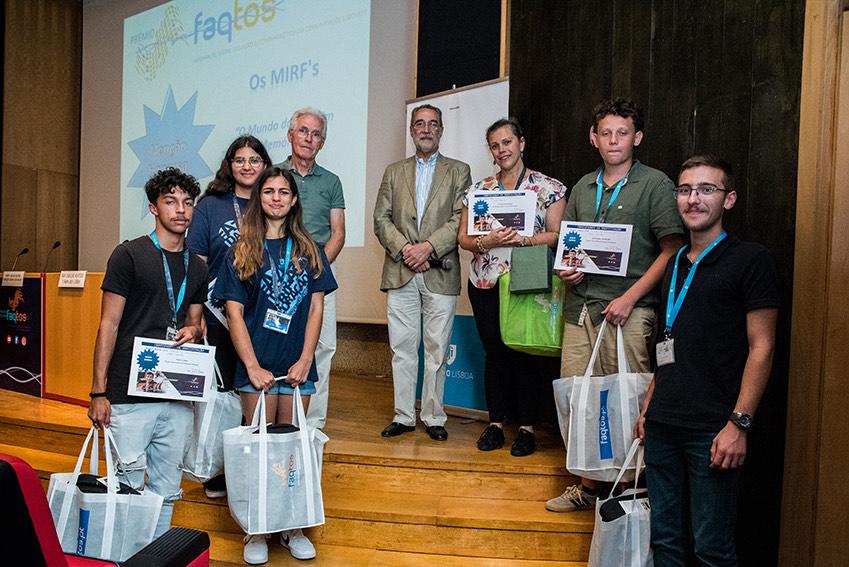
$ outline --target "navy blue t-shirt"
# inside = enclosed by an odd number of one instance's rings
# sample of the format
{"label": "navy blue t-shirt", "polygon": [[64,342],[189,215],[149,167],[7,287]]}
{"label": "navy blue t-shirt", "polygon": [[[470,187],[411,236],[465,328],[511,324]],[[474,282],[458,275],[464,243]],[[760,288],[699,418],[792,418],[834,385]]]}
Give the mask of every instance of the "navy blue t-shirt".
{"label": "navy blue t-shirt", "polygon": [[[234,205],[234,197],[243,215],[249,199],[238,197],[232,192],[225,195],[206,196],[201,199],[194,211],[192,221],[186,239],[186,243],[190,250],[196,254],[207,258],[209,282],[217,278],[228,251],[239,237],[239,230]],[[214,317],[207,317],[207,323],[219,324]]]}
{"label": "navy blue t-shirt", "polygon": [[[324,252],[319,248],[323,269],[322,273],[316,278],[307,258],[299,258],[300,273],[291,262],[285,264],[287,238],[265,240],[268,251],[264,253],[263,267],[247,281],[241,281],[233,265],[233,252],[229,250],[212,297],[221,301],[234,301],[244,305],[244,319],[258,361],[261,367],[276,376],[286,375],[289,369],[300,357],[303,350],[306,327],[313,293],[318,292],[332,293],[338,287]],[[287,334],[283,334],[263,327],[265,316],[269,308],[292,315]],[[273,282],[269,254],[275,261],[279,282],[285,282],[282,296],[277,305],[271,300]],[[244,362],[238,361],[235,377],[235,387],[240,388],[249,384]],[[314,359],[309,372],[308,380],[315,382],[318,378]]]}

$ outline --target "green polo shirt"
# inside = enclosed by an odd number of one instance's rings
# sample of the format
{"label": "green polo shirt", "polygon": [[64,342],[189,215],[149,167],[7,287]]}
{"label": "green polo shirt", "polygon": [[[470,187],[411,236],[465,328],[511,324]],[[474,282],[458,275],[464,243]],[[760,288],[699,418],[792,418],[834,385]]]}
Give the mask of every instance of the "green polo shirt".
{"label": "green polo shirt", "polygon": [[303,176],[291,166],[289,158],[276,166],[291,171],[296,179],[303,213],[303,223],[313,238],[319,245],[324,246],[330,237],[330,210],[335,208],[344,209],[345,205],[341,181],[337,176],[316,163],[307,175]]}
{"label": "green polo shirt", "polygon": [[[599,324],[603,317],[601,313],[610,301],[622,295],[644,274],[660,253],[659,240],[665,236],[684,233],[682,223],[677,208],[673,182],[662,172],[635,161],[626,183],[622,188],[611,210],[607,210],[612,191],[612,187],[604,186],[600,210],[607,211],[605,222],[612,224],[630,224],[633,228],[628,267],[626,277],[590,274],[585,274],[582,282],[569,288],[564,301],[564,317],[567,322],[576,324],[585,303],[594,325]],[[567,204],[563,220],[583,222],[595,222],[598,169],[582,177],[573,188]],[[655,307],[659,300],[656,293],[649,293],[635,304],[641,307]]]}

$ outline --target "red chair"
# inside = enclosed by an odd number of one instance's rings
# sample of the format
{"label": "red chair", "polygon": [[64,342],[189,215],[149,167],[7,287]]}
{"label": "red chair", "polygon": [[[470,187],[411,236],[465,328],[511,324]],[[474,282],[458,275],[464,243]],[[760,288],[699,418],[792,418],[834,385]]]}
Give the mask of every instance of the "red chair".
{"label": "red chair", "polygon": [[184,528],[173,528],[121,564],[63,553],[59,542],[47,500],[39,479],[31,467],[20,458],[0,453],[0,564],[57,567],[99,567],[119,565],[123,567],[209,567],[209,537],[205,532]]}

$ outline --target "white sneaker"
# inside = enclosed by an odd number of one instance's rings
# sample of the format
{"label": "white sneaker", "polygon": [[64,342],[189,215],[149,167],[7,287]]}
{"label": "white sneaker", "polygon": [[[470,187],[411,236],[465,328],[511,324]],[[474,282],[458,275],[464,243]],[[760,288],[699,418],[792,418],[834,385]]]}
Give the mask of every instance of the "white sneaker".
{"label": "white sneaker", "polygon": [[268,562],[268,554],[267,535],[253,535],[251,536],[245,536],[244,540],[245,544],[243,554],[243,558],[246,563],[252,565],[259,565]]}
{"label": "white sneaker", "polygon": [[313,545],[310,541],[303,533],[301,529],[294,529],[285,531],[281,533],[280,539],[282,546],[288,549],[294,558],[302,560],[313,559],[316,555],[316,551]]}

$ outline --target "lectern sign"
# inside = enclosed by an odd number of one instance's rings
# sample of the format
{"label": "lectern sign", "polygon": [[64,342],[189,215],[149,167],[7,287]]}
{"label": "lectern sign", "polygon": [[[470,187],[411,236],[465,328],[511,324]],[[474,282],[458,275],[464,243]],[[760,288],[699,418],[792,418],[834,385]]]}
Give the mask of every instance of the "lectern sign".
{"label": "lectern sign", "polygon": [[87,271],[61,271],[59,280],[58,287],[63,288],[84,288]]}

